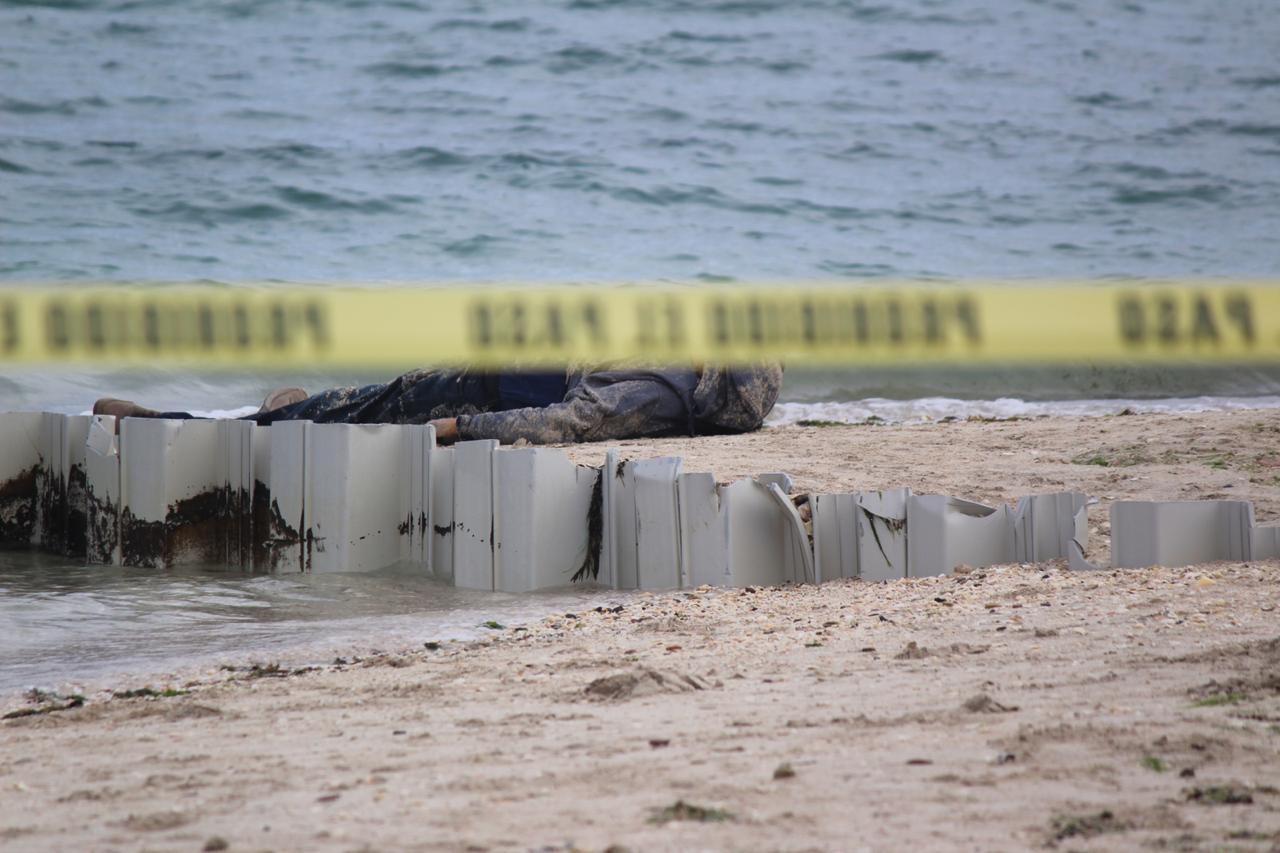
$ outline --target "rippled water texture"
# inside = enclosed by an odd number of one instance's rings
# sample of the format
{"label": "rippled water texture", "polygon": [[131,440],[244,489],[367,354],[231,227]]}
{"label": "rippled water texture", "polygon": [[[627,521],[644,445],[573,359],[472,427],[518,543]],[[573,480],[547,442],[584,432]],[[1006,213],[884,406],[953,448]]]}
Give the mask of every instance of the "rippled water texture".
{"label": "rippled water texture", "polygon": [[83,565],[47,555],[0,550],[0,624],[4,630],[0,653],[0,702],[28,686],[59,687],[74,681],[104,682],[128,673],[150,673],[252,658],[296,664],[328,662],[337,654],[392,651],[430,641],[473,638],[494,632],[482,623],[509,625],[554,613],[615,604],[628,598],[625,593],[582,588],[517,595],[460,590],[417,574],[389,571],[360,575],[293,575],[270,577],[190,570],[165,572]]}
{"label": "rippled water texture", "polygon": [[761,278],[901,276],[1274,275],[1280,266],[1280,18],[1269,3],[940,0],[580,0],[524,3],[396,0],[0,0],[0,276],[7,278],[427,279]]}

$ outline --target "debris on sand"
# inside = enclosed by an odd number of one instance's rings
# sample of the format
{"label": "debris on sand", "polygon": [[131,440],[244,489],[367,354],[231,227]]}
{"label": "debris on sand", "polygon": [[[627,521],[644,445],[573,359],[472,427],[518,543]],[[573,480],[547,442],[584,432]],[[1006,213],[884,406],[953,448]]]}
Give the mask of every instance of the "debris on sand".
{"label": "debris on sand", "polygon": [[0,718],[5,720],[42,715],[83,707],[86,698],[78,693],[68,696],[62,696],[56,693],[34,690],[29,692],[29,697],[42,703],[33,707],[20,708],[6,713]]}
{"label": "debris on sand", "polygon": [[698,691],[720,686],[718,682],[711,682],[701,677],[680,673],[664,672],[647,668],[641,668],[632,672],[615,674],[596,679],[587,685],[584,691],[588,697],[605,701],[619,701],[635,697],[668,693],[680,693]]}
{"label": "debris on sand", "polygon": [[1060,841],[1070,838],[1088,838],[1103,834],[1124,831],[1129,828],[1128,824],[1118,820],[1110,810],[1104,810],[1093,814],[1083,815],[1063,815],[1054,818],[1051,823],[1052,841]]}
{"label": "debris on sand", "polygon": [[973,713],[1003,713],[1017,711],[1019,706],[1005,705],[993,699],[985,693],[979,693],[965,701],[962,705],[963,710]]}
{"label": "debris on sand", "polygon": [[930,653],[927,649],[919,647],[916,641],[910,641],[904,649],[899,653],[895,655],[895,659],[905,660],[914,659],[920,659],[928,657]]}
{"label": "debris on sand", "polygon": [[1186,800],[1208,805],[1252,804],[1254,800],[1251,792],[1247,788],[1230,784],[1188,788],[1183,792]]}
{"label": "debris on sand", "polygon": [[731,812],[716,808],[704,807],[678,800],[674,804],[655,811],[649,822],[661,825],[675,821],[712,822],[732,821],[736,818]]}

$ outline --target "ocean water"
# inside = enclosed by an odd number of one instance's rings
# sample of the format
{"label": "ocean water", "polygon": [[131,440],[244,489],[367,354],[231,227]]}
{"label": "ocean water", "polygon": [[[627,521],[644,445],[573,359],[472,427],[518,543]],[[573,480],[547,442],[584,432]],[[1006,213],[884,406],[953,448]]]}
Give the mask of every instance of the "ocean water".
{"label": "ocean water", "polygon": [[631,594],[588,588],[567,588],[520,595],[466,591],[419,575],[391,569],[368,574],[253,576],[193,569],[160,573],[144,569],[90,567],[53,555],[0,552],[0,624],[5,630],[0,652],[0,709],[29,686],[74,693],[106,686],[128,689],[156,674],[187,673],[250,661],[296,666],[329,663],[335,658],[421,648],[424,642],[474,639],[503,632],[483,624],[494,621],[506,629],[547,615],[629,603]]}
{"label": "ocean water", "polygon": [[1044,276],[1274,275],[1280,260],[1280,17],[1269,2],[1196,0],[550,0],[517,3],[445,0],[0,0],[0,186],[4,187],[0,275],[7,279],[565,280]]}
{"label": "ocean water", "polygon": [[[1008,277],[1268,277],[1280,269],[1280,18],[1266,2],[1055,0],[542,0],[521,3],[454,0],[0,0],[0,283],[55,280],[374,281],[721,281]],[[225,408],[251,403],[275,378],[150,374],[146,383],[94,370],[0,377],[0,394],[9,407],[75,409],[96,393],[195,387],[186,407]],[[1153,375],[1150,389],[1063,387],[1062,397],[1236,394],[1177,371]],[[1047,389],[1033,379],[1020,386],[952,383],[955,397],[1045,398]],[[820,390],[825,401],[857,400],[858,370]],[[1241,393],[1275,393],[1280,375],[1271,369]],[[1075,386],[1097,377],[1077,367]],[[914,396],[907,384],[889,396]]]}
{"label": "ocean water", "polygon": [[[542,0],[0,0],[0,284],[35,281],[699,281],[1052,278],[1268,277],[1280,271],[1280,16],[1262,0]],[[350,636],[347,619],[321,607],[315,623],[258,588],[261,579],[218,579],[229,595],[276,606],[166,607],[191,591],[185,578],[95,580],[79,599],[60,588],[71,567],[0,554],[0,633],[27,632],[0,669],[33,683],[140,663],[154,641],[176,656],[202,654],[220,629],[244,648],[275,648],[294,632]],[[898,371],[855,367],[791,373],[774,421],[890,419],[1152,407],[1276,406],[1280,370],[1094,368]],[[255,404],[273,384],[319,387],[381,378],[343,375],[191,374],[156,367],[146,372],[8,370],[0,379],[0,409],[84,410],[101,394],[132,396],[157,407],[220,410]],[[406,599],[427,610],[437,595],[425,586]],[[388,605],[381,618],[359,611],[362,627],[407,612]],[[109,615],[69,632],[88,606]],[[238,629],[294,613],[273,631]],[[134,614],[148,630],[111,633]],[[205,626],[186,643],[184,619]],[[109,660],[87,654],[98,639]]]}
{"label": "ocean water", "polygon": [[[54,280],[531,281],[1051,278],[1266,277],[1280,269],[1280,18],[1266,2],[1067,0],[542,0],[518,3],[453,0],[0,0],[0,283]],[[94,370],[0,377],[0,394],[11,407],[77,410],[96,391],[187,389],[186,408],[227,408],[249,403],[277,380],[250,376],[191,377],[155,371],[142,381]],[[1058,392],[1063,398],[1275,393],[1280,373],[1254,370],[1252,386],[1226,371],[1212,379],[1158,371],[1136,392],[1079,367]],[[1043,399],[1050,391],[1033,376],[1020,385],[952,380],[956,397]],[[818,393],[825,401],[858,400],[860,371],[853,367]],[[812,386],[793,382],[788,397],[813,397]],[[894,398],[915,396],[908,383],[889,389]]]}

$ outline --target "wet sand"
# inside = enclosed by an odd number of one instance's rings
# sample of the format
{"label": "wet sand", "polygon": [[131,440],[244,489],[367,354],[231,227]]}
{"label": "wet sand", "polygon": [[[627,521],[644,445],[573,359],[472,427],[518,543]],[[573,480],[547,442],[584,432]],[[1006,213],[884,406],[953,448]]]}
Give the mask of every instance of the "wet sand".
{"label": "wet sand", "polygon": [[[884,584],[839,582],[818,587],[657,593],[524,626],[498,626],[485,641],[414,648],[296,672],[259,660],[238,667],[118,685],[180,694],[109,699],[94,693],[83,706],[0,721],[0,845],[6,849],[307,850],[734,850],[1076,849],[1270,850],[1280,844],[1280,561],[1079,573],[1055,564],[1000,567]],[[624,456],[683,455],[687,470],[713,470],[722,480],[767,470],[791,471],[801,491],[897,486],[995,501],[1044,490],[1081,489],[1103,501],[1091,511],[1091,558],[1106,561],[1106,503],[1119,497],[1253,499],[1261,522],[1280,521],[1280,412],[936,424],[931,426],[788,428],[741,437],[626,443]],[[580,447],[574,458],[596,465],[605,448]],[[67,704],[48,696],[10,711]]]}

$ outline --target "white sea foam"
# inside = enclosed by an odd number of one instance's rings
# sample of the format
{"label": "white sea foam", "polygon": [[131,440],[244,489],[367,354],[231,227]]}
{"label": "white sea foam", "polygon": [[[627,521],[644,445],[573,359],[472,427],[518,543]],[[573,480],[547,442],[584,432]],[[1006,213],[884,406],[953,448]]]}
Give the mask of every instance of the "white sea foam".
{"label": "white sea foam", "polygon": [[965,400],[943,397],[932,397],[904,400],[872,398],[846,402],[785,402],[777,404],[766,422],[767,426],[782,426],[808,420],[857,424],[872,421],[900,424],[928,423],[950,418],[963,419],[972,417],[1001,419],[1052,416],[1095,416],[1114,415],[1126,410],[1138,413],[1183,413],[1271,409],[1280,408],[1280,395],[1247,397],[1222,397],[1208,396],[1154,399],[1096,399],[1031,402],[1015,398],[1002,398],[991,400]]}

